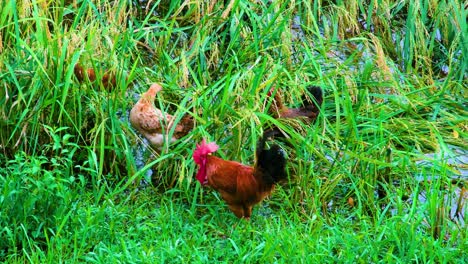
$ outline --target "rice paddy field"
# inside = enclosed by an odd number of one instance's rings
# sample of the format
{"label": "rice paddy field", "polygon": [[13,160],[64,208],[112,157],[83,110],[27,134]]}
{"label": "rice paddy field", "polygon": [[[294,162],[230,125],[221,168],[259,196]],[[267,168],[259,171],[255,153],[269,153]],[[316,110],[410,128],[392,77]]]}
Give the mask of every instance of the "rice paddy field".
{"label": "rice paddy field", "polygon": [[[291,1],[237,0],[215,1],[149,0],[0,0],[0,262],[13,263],[343,263],[468,263],[468,242],[466,225],[468,168],[467,69],[467,2],[451,0]],[[191,157],[196,144],[206,137],[220,146],[215,156],[248,164],[254,164],[256,142],[267,126],[279,126],[289,137],[277,141],[287,155],[288,181],[279,185],[271,196],[255,207],[250,221],[236,218],[216,191],[202,187],[194,178],[198,168]],[[160,110],[173,114],[179,121],[186,113],[195,119],[195,127],[189,134],[157,151],[129,123],[129,111],[153,82],[163,86],[154,103]],[[273,86],[281,89],[286,106],[300,106],[302,96],[310,84],[323,88],[324,102],[314,124],[272,118],[267,109],[272,100],[268,92]],[[80,80],[73,70],[77,64],[93,71],[97,78]]]}

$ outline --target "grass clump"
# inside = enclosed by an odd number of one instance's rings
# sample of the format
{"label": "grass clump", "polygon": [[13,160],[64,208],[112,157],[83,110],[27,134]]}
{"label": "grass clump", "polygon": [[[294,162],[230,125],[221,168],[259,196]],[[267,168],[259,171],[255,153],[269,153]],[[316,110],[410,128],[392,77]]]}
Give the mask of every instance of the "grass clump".
{"label": "grass clump", "polygon": [[[98,1],[0,2],[0,260],[7,262],[209,262],[290,262],[436,262],[463,263],[466,258],[466,141],[467,135],[466,88],[466,10],[459,1],[324,1],[302,2],[228,1],[224,2],[156,1],[120,1]],[[227,209],[217,193],[202,188],[192,179],[197,169],[191,157],[195,144],[205,138],[218,143],[220,157],[252,164],[256,142],[264,127],[274,124],[290,136],[280,143],[288,156],[289,180],[255,210],[250,222],[237,220]],[[155,105],[179,118],[188,112],[196,121],[196,127],[189,135],[155,153],[128,123],[128,113],[138,97],[153,82],[160,82],[165,89],[157,97]],[[286,105],[296,107],[309,84],[324,87],[325,100],[315,124],[275,120],[265,111],[271,100],[267,94],[272,86],[280,87]],[[77,62],[101,75],[108,72],[116,77],[116,84],[109,90],[101,82],[79,81],[73,74]]]}

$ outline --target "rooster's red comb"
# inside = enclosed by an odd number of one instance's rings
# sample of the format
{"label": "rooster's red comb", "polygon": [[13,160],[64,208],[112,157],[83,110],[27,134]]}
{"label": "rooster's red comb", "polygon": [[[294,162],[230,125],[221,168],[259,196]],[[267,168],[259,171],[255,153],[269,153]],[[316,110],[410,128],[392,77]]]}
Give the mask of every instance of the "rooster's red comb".
{"label": "rooster's red comb", "polygon": [[201,165],[203,161],[202,161],[207,155],[212,153],[216,151],[220,147],[214,142],[207,143],[205,139],[203,139],[201,143],[197,145],[195,149],[193,154],[193,158],[196,164]]}

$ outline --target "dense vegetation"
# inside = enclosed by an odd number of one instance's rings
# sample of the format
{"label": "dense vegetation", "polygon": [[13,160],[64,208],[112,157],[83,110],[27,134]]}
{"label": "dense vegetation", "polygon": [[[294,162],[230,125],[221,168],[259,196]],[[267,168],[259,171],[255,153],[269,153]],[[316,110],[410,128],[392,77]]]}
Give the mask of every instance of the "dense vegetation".
{"label": "dense vegetation", "polygon": [[[462,1],[400,1],[390,0],[368,1],[174,1],[88,0],[16,1],[0,0],[0,260],[12,263],[37,262],[206,262],[215,260],[230,262],[395,262],[466,263],[468,250],[466,216],[467,76],[467,10]],[[196,144],[205,136],[221,145],[216,156],[253,164],[255,143],[265,126],[274,123],[291,136],[282,146],[288,156],[289,181],[278,188],[271,197],[255,208],[251,222],[236,219],[215,192],[201,188],[194,178],[196,167],[190,156]],[[164,89],[154,104],[162,109],[180,116],[188,112],[196,118],[196,127],[190,135],[156,153],[128,123],[128,111],[152,82],[163,83]],[[287,105],[296,106],[308,85],[320,85],[326,96],[321,115],[313,125],[274,120],[265,112],[270,100],[266,92],[274,85],[281,88]],[[101,83],[79,83],[72,72],[77,62],[100,73],[107,69],[118,78],[116,87],[106,90]],[[452,161],[461,155],[465,167]]]}

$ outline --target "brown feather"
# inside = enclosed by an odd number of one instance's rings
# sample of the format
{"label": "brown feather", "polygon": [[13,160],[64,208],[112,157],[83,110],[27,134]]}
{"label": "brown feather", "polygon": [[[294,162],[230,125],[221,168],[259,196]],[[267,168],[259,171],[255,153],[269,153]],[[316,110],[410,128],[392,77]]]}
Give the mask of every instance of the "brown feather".
{"label": "brown feather", "polygon": [[[82,83],[88,81],[92,83],[94,83],[97,79],[96,73],[94,69],[90,68],[89,67],[86,71],[78,62],[74,67],[74,73],[80,83]],[[117,82],[116,81],[116,77],[110,72],[108,71],[103,74],[101,79],[100,82],[102,83],[103,87],[109,90],[110,89],[116,87]]]}
{"label": "brown feather", "polygon": [[269,195],[274,188],[274,184],[266,185],[264,183],[261,179],[261,171],[256,171],[253,167],[244,165],[234,161],[227,161],[211,155],[207,157],[207,165],[208,185],[219,192],[228,205],[231,211],[239,218],[250,218],[253,206],[261,201],[267,196]]}
{"label": "brown feather", "polygon": [[[320,109],[316,106],[314,102],[310,102],[310,100],[304,100],[305,105],[303,107],[295,108],[290,108],[286,107],[283,103],[282,96],[280,89],[274,87],[270,89],[269,94],[270,95],[274,93],[274,98],[269,109],[269,113],[276,118],[302,118],[307,121],[310,122],[314,121],[317,117],[319,113]],[[320,98],[316,98],[318,106],[321,105],[322,101],[321,92],[320,93]]]}
{"label": "brown feather", "polygon": [[[130,113],[130,124],[136,129],[149,141],[151,145],[160,148],[167,141],[173,142],[189,133],[193,128],[194,124],[193,119],[188,115],[185,116],[176,124],[172,138],[168,139],[167,135],[174,125],[175,119],[172,115],[163,112],[154,106],[155,95],[162,90],[161,85],[155,83],[151,85],[147,92],[144,93],[136,104],[135,104]],[[162,125],[167,124],[166,127]]]}

